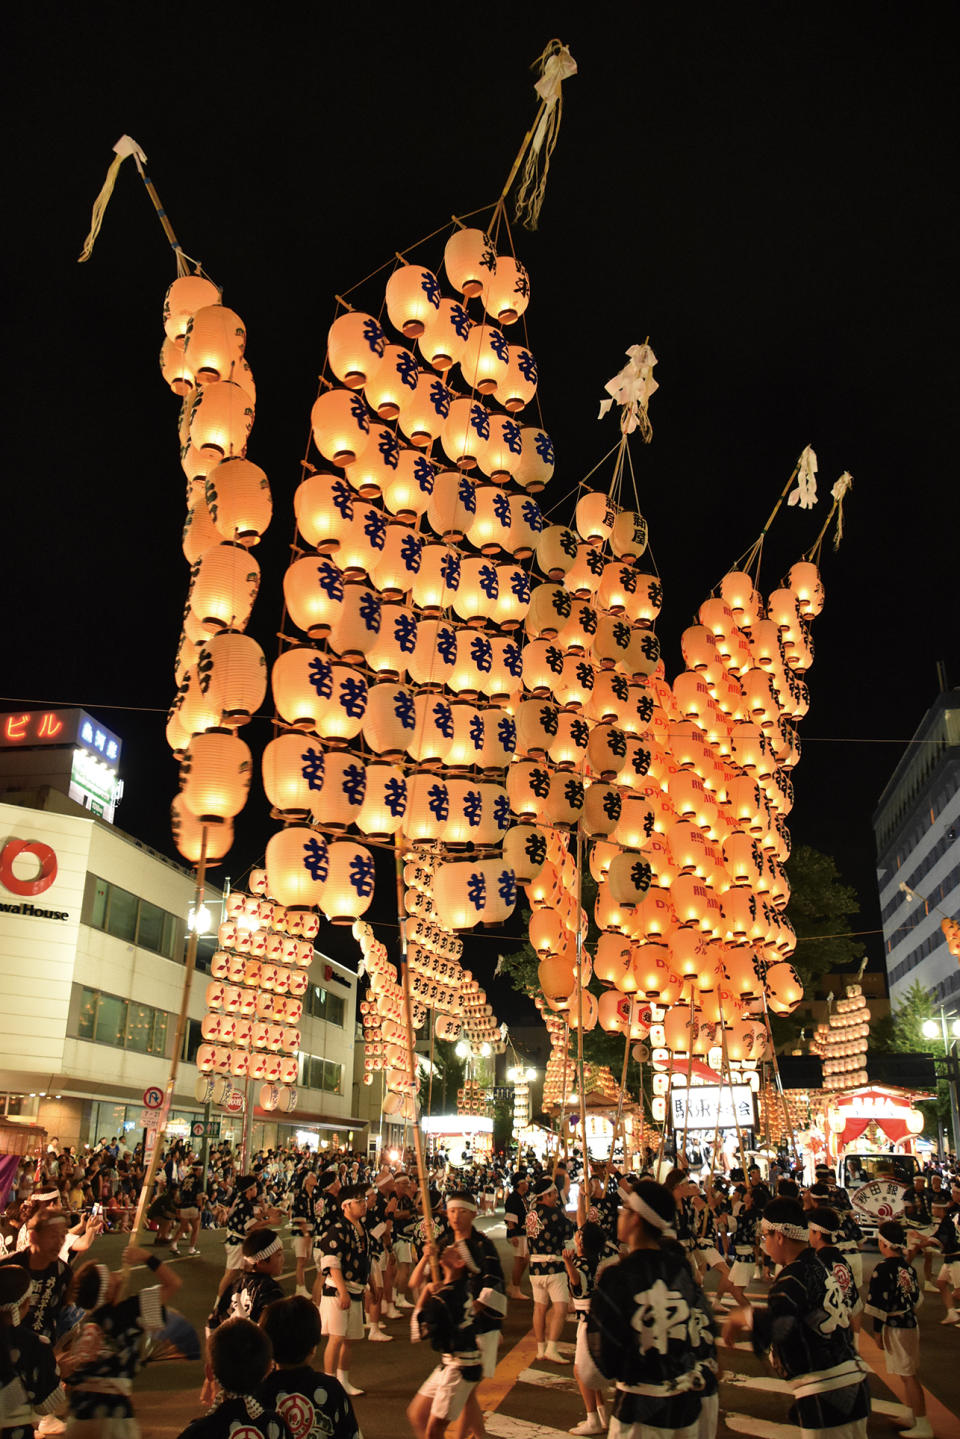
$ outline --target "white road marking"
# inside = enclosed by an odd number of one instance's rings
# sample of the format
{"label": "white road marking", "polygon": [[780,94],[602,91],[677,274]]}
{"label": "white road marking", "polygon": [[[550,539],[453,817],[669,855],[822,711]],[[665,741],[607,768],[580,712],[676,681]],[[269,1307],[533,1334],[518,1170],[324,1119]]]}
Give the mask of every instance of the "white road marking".
{"label": "white road marking", "polygon": [[722,1418],[727,1427],[735,1432],[750,1435],[760,1436],[760,1439],[796,1439],[798,1431],[795,1425],[776,1423],[764,1418],[756,1418],[743,1414],[726,1412]]}
{"label": "white road marking", "polygon": [[535,1368],[529,1368],[520,1372],[518,1376],[518,1382],[524,1383],[546,1388],[575,1391],[577,1387],[575,1379],[563,1374],[545,1371]]}
{"label": "white road marking", "polygon": [[511,1417],[495,1411],[484,1415],[484,1426],[488,1434],[497,1436],[497,1439],[567,1439],[567,1431],[560,1430]]}
{"label": "white road marking", "polygon": [[[734,1386],[769,1392],[792,1394],[791,1385],[786,1381],[773,1376],[740,1374],[727,1372],[722,1375],[721,1384],[728,1383]],[[873,1413],[896,1418],[908,1418],[911,1412],[906,1405],[876,1398],[871,1398],[871,1409]]]}

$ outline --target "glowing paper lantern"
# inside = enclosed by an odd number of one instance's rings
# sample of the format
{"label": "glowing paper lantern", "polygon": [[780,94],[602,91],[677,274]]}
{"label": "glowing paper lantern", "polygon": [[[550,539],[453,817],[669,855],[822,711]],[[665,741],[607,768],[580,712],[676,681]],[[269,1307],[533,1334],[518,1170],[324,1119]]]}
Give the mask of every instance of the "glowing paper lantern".
{"label": "glowing paper lantern", "polygon": [[213,524],[222,538],[235,541],[249,548],[257,543],[269,525],[272,515],[272,502],[269,483],[263,470],[244,458],[234,457],[218,461],[210,468],[206,477],[205,496]]}
{"label": "glowing paper lantern", "polygon": [[247,723],[263,702],[266,691],[267,675],[266,662],[262,649],[252,637],[233,630],[223,630],[206,641],[198,656],[197,672],[200,685],[205,687],[208,701],[220,714],[224,723],[233,726]]}
{"label": "glowing paper lantern", "polygon": [[220,825],[231,819],[243,808],[249,788],[251,773],[251,755],[248,746],[235,735],[227,731],[211,731],[194,735],[182,763],[183,788],[182,792],[184,804],[201,823],[212,826]]}
{"label": "glowing paper lantern", "polygon": [[206,385],[198,391],[192,405],[189,434],[190,443],[207,459],[214,462],[225,456],[243,455],[254,418],[254,408],[245,392],[237,385],[229,381],[218,381]]}
{"label": "glowing paper lantern", "polygon": [[530,294],[529,276],[524,266],[512,256],[498,255],[493,273],[483,295],[484,306],[488,313],[501,324],[508,325],[514,323],[524,312],[529,304]]}
{"label": "glowing paper lantern", "polygon": [[438,313],[440,302],[440,291],[436,276],[424,267],[409,265],[400,265],[391,275],[385,290],[385,301],[390,322],[408,338],[417,338],[423,334],[428,324]]}
{"label": "glowing paper lantern", "polygon": [[386,343],[384,332],[376,319],[362,312],[352,311],[339,316],[328,330],[327,353],[330,367],[338,379],[350,389],[360,389],[382,358]]}
{"label": "glowing paper lantern", "polygon": [[371,423],[366,405],[360,396],[348,390],[337,387],[326,391],[315,401],[311,413],[311,422],[313,437],[318,449],[330,461],[340,467],[348,466],[363,456],[369,442]]}
{"label": "glowing paper lantern", "polygon": [[282,905],[295,908],[320,906],[329,871],[329,848],[324,837],[311,829],[300,827],[292,827],[281,830],[269,839],[266,849],[266,869],[270,891]]}
{"label": "glowing paper lantern", "polygon": [[218,302],[196,309],[188,321],[184,342],[184,354],[196,377],[198,384],[205,385],[217,380],[232,379],[234,370],[243,357],[246,340],[245,326],[239,315]]}
{"label": "glowing paper lantern", "polygon": [[279,735],[265,746],[262,759],[262,771],[264,790],[276,816],[287,820],[308,818],[314,799],[324,785],[325,753],[320,745],[298,734]]}
{"label": "glowing paper lantern", "polygon": [[447,242],[444,251],[444,268],[452,286],[467,297],[479,295],[486,289],[496,268],[498,258],[489,235],[477,228],[464,228],[455,230]]}
{"label": "glowing paper lantern", "polygon": [[164,299],[163,322],[165,333],[171,341],[183,343],[190,319],[200,308],[219,304],[221,291],[213,282],[199,275],[185,275],[177,278],[168,288]]}
{"label": "glowing paper lantern", "polygon": [[208,864],[215,864],[228,853],[233,843],[233,825],[230,821],[206,828],[187,808],[182,794],[177,794],[171,804],[171,832],[178,851],[192,866],[199,863],[203,849],[203,835],[205,827],[207,836],[206,857]]}
{"label": "glowing paper lantern", "polygon": [[191,589],[189,604],[201,630],[209,635],[226,628],[244,630],[260,585],[260,571],[258,563],[243,546],[227,542],[216,545],[206,551],[198,564]]}

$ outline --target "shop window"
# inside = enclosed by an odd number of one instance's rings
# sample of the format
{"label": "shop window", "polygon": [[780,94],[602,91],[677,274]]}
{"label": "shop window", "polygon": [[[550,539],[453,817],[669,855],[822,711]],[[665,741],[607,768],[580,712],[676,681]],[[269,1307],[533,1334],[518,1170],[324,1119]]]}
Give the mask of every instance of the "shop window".
{"label": "shop window", "polygon": [[81,992],[76,1037],[120,1049],[126,1049],[134,1052],[161,1056],[165,1054],[168,1016],[165,1012],[83,986]]}
{"label": "shop window", "polygon": [[83,909],[83,921],[116,937],[182,963],[185,921],[153,904],[92,874],[88,874]]}
{"label": "shop window", "polygon": [[137,896],[116,887],[110,886],[108,900],[106,927],[108,932],[118,938],[132,942],[136,939],[138,903]]}
{"label": "shop window", "polygon": [[101,994],[98,997],[95,1029],[93,1037],[95,1042],[107,1044],[118,1048],[124,1046],[126,1011],[126,1001],[114,996]]}

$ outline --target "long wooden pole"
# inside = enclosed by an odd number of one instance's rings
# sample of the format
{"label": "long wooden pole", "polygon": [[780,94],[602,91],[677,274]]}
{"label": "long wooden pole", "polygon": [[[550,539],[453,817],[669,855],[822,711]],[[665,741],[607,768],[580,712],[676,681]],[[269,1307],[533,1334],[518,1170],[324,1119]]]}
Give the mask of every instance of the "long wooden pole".
{"label": "long wooden pole", "polygon": [[[626,1037],[617,1108],[611,1141],[609,1160],[610,1168],[614,1163],[614,1154],[623,1113],[628,1066],[631,1041],[628,1023]],[[630,1013],[632,1018],[634,1002],[631,998]],[[624,1143],[624,1161],[626,1161],[626,1147]]]}
{"label": "long wooden pole", "polygon": [[766,999],[766,993],[764,988],[763,997],[764,1015],[773,1064],[776,1086],[781,1101],[785,1128],[785,1138],[789,1137],[789,1145],[798,1161],[803,1162],[796,1140],[783,1088]]}
{"label": "long wooden pole", "polygon": [[[401,954],[401,977],[404,1011],[406,1046],[414,1112],[413,1133],[421,1198],[425,1240],[433,1238],[432,1213],[428,1189],[421,1131],[419,1098],[415,1067],[412,1010],[405,917],[403,865],[398,846],[395,850],[398,914]],[[440,1282],[440,1273],[436,1254],[433,1250],[430,1255],[430,1265],[434,1282]]]}
{"label": "long wooden pole", "polygon": [[578,1083],[583,1171],[581,1189],[585,1193],[589,1175],[589,1157],[586,1116],[584,1072],[583,1029],[583,921],[582,898],[582,821],[578,821],[576,836],[576,873],[577,919],[576,945],[577,961],[578,1062]]}
{"label": "long wooden pole", "polygon": [[[186,1030],[190,993],[195,966],[199,932],[196,923],[190,929],[186,953],[184,982],[175,1040],[164,1098],[160,1113],[161,1117],[149,1162],[145,1173],[130,1235],[129,1244],[135,1244],[158,1167],[175,1086]],[[194,916],[198,915],[204,899],[206,872],[208,829],[205,825],[202,830],[200,856],[196,871],[194,903]]]}

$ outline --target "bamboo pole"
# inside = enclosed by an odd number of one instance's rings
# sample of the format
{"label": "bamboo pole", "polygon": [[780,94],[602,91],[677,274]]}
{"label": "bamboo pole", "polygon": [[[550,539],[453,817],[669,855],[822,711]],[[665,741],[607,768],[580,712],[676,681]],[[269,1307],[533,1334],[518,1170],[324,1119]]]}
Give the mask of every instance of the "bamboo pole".
{"label": "bamboo pole", "polygon": [[789,1143],[798,1161],[802,1163],[802,1159],[793,1129],[782,1083],[766,998],[766,993],[764,987],[763,996],[764,1016],[771,1053],[776,1086],[781,1102],[785,1127],[785,1137],[789,1136]]}
{"label": "bamboo pole", "polygon": [[687,1077],[687,1094],[684,1115],[683,1146],[685,1159],[687,1146],[690,1106],[690,1094],[692,1078],[693,1058],[693,1048],[695,1037],[694,1029],[695,1019],[695,993],[694,982],[691,977],[690,984],[690,1002],[688,1050]]}
{"label": "bamboo pole", "polygon": [[[403,865],[398,845],[395,850],[397,889],[397,906],[401,953],[401,977],[408,1065],[408,1071],[411,1077],[414,1118],[412,1126],[420,1189],[425,1241],[429,1235],[432,1243],[432,1213],[427,1182],[420,1122],[420,1109],[415,1066],[412,1011],[405,919]],[[440,1273],[435,1250],[429,1255],[433,1282],[440,1282]]]}
{"label": "bamboo pole", "polygon": [[[179,1062],[185,1036],[190,994],[195,965],[199,934],[195,924],[190,930],[185,960],[185,970],[180,1010],[170,1068],[161,1111],[161,1121],[158,1127],[150,1160],[145,1173],[130,1234],[129,1245],[135,1244],[158,1167],[179,1067]],[[208,829],[205,825],[202,830],[200,856],[196,871],[194,899],[194,915],[198,913],[203,902],[206,877]]]}
{"label": "bamboo pole", "polygon": [[429,1012],[430,1020],[430,1039],[429,1062],[430,1068],[429,1072],[427,1114],[432,1115],[432,1103],[434,1068],[436,1014],[432,1008]]}
{"label": "bamboo pole", "polygon": [[498,198],[495,209],[499,210],[503,205],[535,134],[538,126],[547,108],[546,102],[542,101],[534,120],[523,141],[510,170],[506,181]]}
{"label": "bamboo pole", "polygon": [[[611,1141],[609,1165],[612,1169],[614,1162],[614,1154],[619,1131],[622,1119],[631,1041],[628,1023],[628,1028],[625,1038],[624,1058],[622,1067],[617,1109]],[[631,1007],[630,1012],[632,1017],[634,1001],[631,1000]],[[624,1143],[624,1161],[626,1161],[626,1147]]]}
{"label": "bamboo pole", "polygon": [[583,1040],[583,960],[582,859],[582,821],[578,821],[576,836],[577,931],[576,938],[577,968],[578,1056],[578,1082],[583,1172],[581,1189],[585,1189],[589,1176],[589,1156],[586,1123]]}

